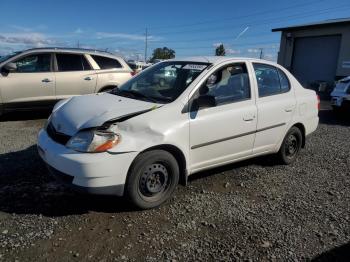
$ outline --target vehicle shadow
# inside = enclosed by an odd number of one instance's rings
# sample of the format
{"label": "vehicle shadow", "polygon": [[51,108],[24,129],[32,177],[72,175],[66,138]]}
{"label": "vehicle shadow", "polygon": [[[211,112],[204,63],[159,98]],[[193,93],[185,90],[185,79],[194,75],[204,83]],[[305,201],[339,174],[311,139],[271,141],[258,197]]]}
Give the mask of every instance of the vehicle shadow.
{"label": "vehicle shadow", "polygon": [[41,109],[43,110],[24,111],[19,111],[6,113],[0,116],[0,122],[13,121],[35,120],[42,119],[47,119],[49,116],[52,110],[48,109]]}
{"label": "vehicle shadow", "polygon": [[323,110],[319,111],[319,120],[321,124],[333,125],[350,126],[350,112],[348,113],[342,112],[344,113],[337,113],[332,110]]}
{"label": "vehicle shadow", "polygon": [[258,165],[264,167],[271,167],[279,165],[279,163],[275,155],[264,155],[266,156],[261,156],[230,164],[210,169],[196,173],[190,176],[189,177],[189,182],[192,181],[205,178],[206,177],[214,176],[214,175],[244,167],[245,167],[253,165]]}
{"label": "vehicle shadow", "polygon": [[[72,189],[57,182],[51,177],[45,164],[38,155],[36,147],[34,145],[20,151],[0,154],[0,211],[8,213],[21,214],[40,214],[50,217],[54,217],[83,214],[91,211],[109,213],[131,212],[138,211],[123,198],[119,197],[97,196],[85,194],[72,190]],[[253,164],[257,164],[265,166],[271,166],[276,164],[274,158],[266,156],[221,167],[198,173],[191,176],[190,180],[202,179],[208,176],[212,176],[228,170]]]}
{"label": "vehicle shadow", "polygon": [[336,247],[317,256],[310,261],[314,262],[326,262],[330,261],[335,262],[346,262],[350,261],[350,242],[348,243],[338,247]]}
{"label": "vehicle shadow", "polygon": [[23,214],[40,214],[51,217],[71,215],[88,213],[90,211],[104,212],[109,213],[135,211],[124,199],[116,197],[110,197],[96,196],[79,193],[63,185],[56,182],[50,175],[44,163],[40,158],[37,152],[36,146],[33,145],[27,149],[15,152],[0,154],[0,211],[8,213]]}

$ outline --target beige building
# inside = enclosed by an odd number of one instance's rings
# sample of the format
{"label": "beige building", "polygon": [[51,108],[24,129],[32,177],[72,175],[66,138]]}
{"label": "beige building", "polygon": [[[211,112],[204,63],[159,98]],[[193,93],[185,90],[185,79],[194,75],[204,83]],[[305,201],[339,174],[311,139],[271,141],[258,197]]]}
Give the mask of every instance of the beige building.
{"label": "beige building", "polygon": [[307,24],[282,28],[273,29],[272,32],[276,32],[281,31],[281,35],[280,50],[278,54],[278,63],[290,70],[301,83],[307,86],[315,82],[320,81],[333,82],[333,81],[346,76],[350,76],[350,18],[342,19],[329,20],[317,23]]}

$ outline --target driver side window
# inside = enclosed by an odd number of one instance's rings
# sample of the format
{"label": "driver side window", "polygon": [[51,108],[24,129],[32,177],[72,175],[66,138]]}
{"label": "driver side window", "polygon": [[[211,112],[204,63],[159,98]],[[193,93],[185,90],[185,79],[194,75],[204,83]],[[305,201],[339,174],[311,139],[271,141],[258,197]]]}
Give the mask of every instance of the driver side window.
{"label": "driver side window", "polygon": [[50,72],[51,68],[50,69],[51,59],[51,55],[50,53],[47,53],[43,54],[38,54],[30,55],[23,57],[19,59],[14,62],[16,64],[17,68],[15,72],[20,73],[24,73],[45,72]]}
{"label": "driver side window", "polygon": [[208,79],[206,83],[204,88],[207,89],[206,95],[214,97],[216,102],[216,105],[220,105],[230,103],[246,100],[251,98],[249,78],[248,72],[245,63],[236,63],[224,67],[220,69],[211,75]]}

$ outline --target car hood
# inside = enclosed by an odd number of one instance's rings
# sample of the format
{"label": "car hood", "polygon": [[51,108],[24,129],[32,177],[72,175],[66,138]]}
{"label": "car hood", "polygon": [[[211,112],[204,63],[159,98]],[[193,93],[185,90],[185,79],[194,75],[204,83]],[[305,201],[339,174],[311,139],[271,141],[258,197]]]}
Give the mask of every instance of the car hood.
{"label": "car hood", "polygon": [[51,116],[50,120],[57,132],[72,136],[82,129],[97,127],[110,120],[119,118],[128,115],[153,109],[159,106],[158,104],[123,97],[106,93],[101,94],[87,95],[74,97],[58,103],[55,107]]}

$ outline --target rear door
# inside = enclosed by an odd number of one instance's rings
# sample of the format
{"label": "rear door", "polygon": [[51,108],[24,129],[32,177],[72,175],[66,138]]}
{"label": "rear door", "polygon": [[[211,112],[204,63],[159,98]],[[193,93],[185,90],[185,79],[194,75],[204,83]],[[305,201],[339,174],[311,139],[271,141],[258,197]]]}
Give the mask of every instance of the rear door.
{"label": "rear door", "polygon": [[[257,112],[254,95],[251,91],[250,80],[246,64],[244,63],[233,63],[221,67],[208,77],[208,79],[200,88],[195,95],[195,97],[200,95],[201,89],[205,90],[205,95],[214,96],[216,101],[216,106],[207,108],[191,109],[189,114],[190,122],[190,148],[191,170],[195,171],[220,164],[251,155],[253,149],[257,120],[256,116]],[[208,82],[215,81],[212,83]]]}
{"label": "rear door", "polygon": [[56,73],[55,71],[56,79],[56,99],[62,99],[78,95],[90,94],[95,92],[96,84],[97,79],[96,74],[92,67],[86,58],[83,54],[61,53],[56,53],[55,55]]}
{"label": "rear door", "polygon": [[12,62],[16,64],[17,68],[16,70],[2,76],[0,80],[2,98],[7,107],[24,108],[28,107],[43,106],[49,105],[55,101],[55,77],[54,72],[52,72],[52,53],[33,53],[21,57]]}
{"label": "rear door", "polygon": [[258,92],[257,102],[258,115],[257,132],[254,145],[254,153],[261,153],[270,151],[275,149],[276,146],[283,138],[296,109],[296,98],[287,75],[280,69],[271,65],[260,63],[253,63],[253,67],[255,72],[257,83],[256,81]]}

